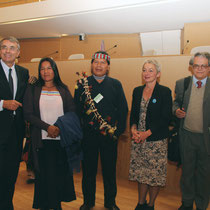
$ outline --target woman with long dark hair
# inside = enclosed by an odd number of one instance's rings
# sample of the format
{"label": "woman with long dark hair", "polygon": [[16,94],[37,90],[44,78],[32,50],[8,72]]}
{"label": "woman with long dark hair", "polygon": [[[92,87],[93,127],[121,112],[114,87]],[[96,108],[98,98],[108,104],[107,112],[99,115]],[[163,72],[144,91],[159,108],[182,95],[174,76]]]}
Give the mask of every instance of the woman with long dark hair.
{"label": "woman with long dark hair", "polygon": [[25,93],[23,106],[25,119],[31,124],[31,133],[34,162],[35,172],[35,184],[33,208],[37,209],[46,210],[52,209],[57,210],[61,210],[61,201],[65,201],[68,202],[76,199],[73,182],[72,172],[69,169],[65,150],[60,146],[60,131],[58,127],[54,125],[57,119],[65,113],[70,111],[74,111],[75,108],[71,94],[69,91],[67,86],[61,81],[56,63],[50,58],[42,58],[39,64],[38,71],[38,81],[33,85],[29,85]]}

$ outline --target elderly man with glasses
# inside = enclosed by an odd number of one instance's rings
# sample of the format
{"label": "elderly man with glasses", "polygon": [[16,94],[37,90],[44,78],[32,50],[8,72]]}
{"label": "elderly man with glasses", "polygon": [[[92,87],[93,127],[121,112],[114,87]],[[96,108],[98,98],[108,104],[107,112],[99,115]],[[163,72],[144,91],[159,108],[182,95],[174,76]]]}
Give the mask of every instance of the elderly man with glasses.
{"label": "elderly man with glasses", "polygon": [[23,96],[26,88],[29,75],[28,70],[20,66],[15,64],[15,59],[19,56],[20,50],[20,46],[18,40],[14,37],[7,37],[0,41],[0,107],[0,210],[13,210],[13,205],[12,201],[15,187],[15,183],[17,178],[19,167],[20,159],[21,161],[22,144],[24,136],[25,126],[23,117],[22,104]]}
{"label": "elderly man with glasses", "polygon": [[192,70],[193,76],[190,78],[188,88],[184,89],[184,79],[179,80],[177,81],[175,90],[176,96],[173,107],[174,114],[180,119],[180,147],[182,166],[181,186],[182,196],[182,204],[179,210],[193,210],[193,203],[195,200],[196,208],[198,210],[207,210],[209,199],[210,159],[210,81],[209,77],[210,67],[210,53],[201,53],[197,52],[191,59],[189,63]]}

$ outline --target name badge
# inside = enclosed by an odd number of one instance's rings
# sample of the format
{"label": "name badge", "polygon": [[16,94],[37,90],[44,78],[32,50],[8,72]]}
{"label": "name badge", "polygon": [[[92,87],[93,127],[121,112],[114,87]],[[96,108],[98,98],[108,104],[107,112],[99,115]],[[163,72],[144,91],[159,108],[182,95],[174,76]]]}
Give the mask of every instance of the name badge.
{"label": "name badge", "polygon": [[99,103],[103,98],[103,96],[99,93],[93,100],[97,103]]}

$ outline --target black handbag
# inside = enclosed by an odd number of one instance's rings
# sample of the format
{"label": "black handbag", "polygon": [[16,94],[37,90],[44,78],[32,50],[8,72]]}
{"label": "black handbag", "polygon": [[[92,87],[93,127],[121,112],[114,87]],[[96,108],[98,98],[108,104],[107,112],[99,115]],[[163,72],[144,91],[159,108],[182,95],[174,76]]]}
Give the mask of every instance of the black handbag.
{"label": "black handbag", "polygon": [[[177,166],[181,165],[180,147],[179,129],[180,125],[180,119],[175,116],[174,116],[172,120],[170,125],[171,127],[169,136],[168,141],[168,160],[177,163]],[[187,89],[189,85],[191,77],[189,76],[184,79],[184,89],[182,97],[182,101],[180,105],[180,109],[182,108],[184,97],[185,92]]]}
{"label": "black handbag", "polygon": [[168,160],[174,162],[178,163],[179,166],[181,163],[180,151],[179,146],[179,119],[175,117],[174,118],[171,123],[170,136],[169,134],[168,143]]}

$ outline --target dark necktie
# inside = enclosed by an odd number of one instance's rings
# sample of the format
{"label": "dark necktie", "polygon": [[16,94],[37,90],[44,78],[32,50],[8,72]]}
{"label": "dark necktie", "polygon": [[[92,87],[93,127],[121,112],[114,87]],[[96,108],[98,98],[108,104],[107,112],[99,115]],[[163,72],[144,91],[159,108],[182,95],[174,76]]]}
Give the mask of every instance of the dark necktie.
{"label": "dark necktie", "polygon": [[13,97],[14,88],[13,83],[13,79],[11,73],[12,73],[12,69],[10,67],[9,72],[9,84],[12,95]]}
{"label": "dark necktie", "polygon": [[195,82],[197,83],[197,88],[201,88],[202,86],[202,82],[200,81]]}

